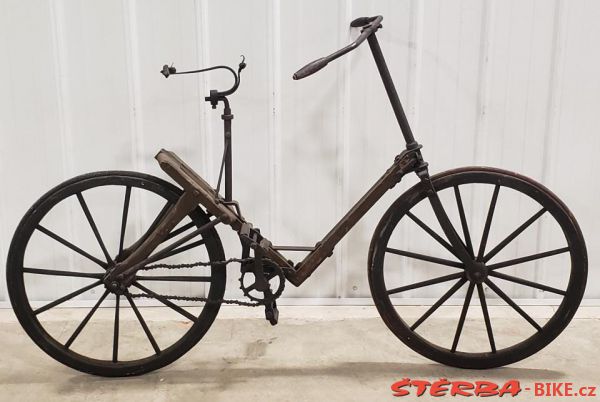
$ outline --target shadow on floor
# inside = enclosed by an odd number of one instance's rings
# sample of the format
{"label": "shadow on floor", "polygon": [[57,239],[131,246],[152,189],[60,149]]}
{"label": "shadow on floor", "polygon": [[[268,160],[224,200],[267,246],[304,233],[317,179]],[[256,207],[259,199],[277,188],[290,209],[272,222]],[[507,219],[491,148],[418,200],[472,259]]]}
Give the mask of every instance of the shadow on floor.
{"label": "shadow on floor", "polygon": [[[182,384],[192,384],[212,389],[222,389],[238,384],[270,379],[279,384],[292,383],[295,379],[313,377],[321,381],[336,379],[344,379],[362,381],[379,380],[390,381],[406,377],[432,380],[442,378],[467,380],[472,378],[477,380],[498,378],[504,380],[515,378],[521,380],[534,379],[555,380],[565,377],[563,372],[544,369],[520,368],[505,367],[487,370],[464,370],[436,364],[397,363],[385,362],[351,362],[328,365],[317,365],[301,367],[273,367],[273,362],[268,362],[270,367],[255,366],[251,367],[238,367],[236,363],[232,364],[227,363],[214,367],[192,367],[188,369],[182,369],[175,366],[137,377],[121,378],[104,378],[81,374],[72,375],[73,371],[61,369],[63,375],[55,375],[55,385],[59,391],[67,393],[84,389],[92,392],[112,386],[131,390],[142,389],[161,383],[173,385]],[[35,383],[35,378],[30,377],[26,381]]]}

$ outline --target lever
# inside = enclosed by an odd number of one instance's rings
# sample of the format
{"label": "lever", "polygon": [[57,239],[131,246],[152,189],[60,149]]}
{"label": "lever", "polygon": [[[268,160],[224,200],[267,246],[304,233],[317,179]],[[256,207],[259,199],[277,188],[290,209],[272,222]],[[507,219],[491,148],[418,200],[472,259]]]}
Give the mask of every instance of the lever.
{"label": "lever", "polygon": [[172,74],[176,74],[176,68],[172,66],[169,66],[165,64],[162,69],[161,72],[165,77],[166,78],[167,78]]}
{"label": "lever", "polygon": [[243,55],[241,55],[242,59],[238,66],[238,76],[239,76],[241,71],[246,68],[247,64],[245,62],[245,56]]}

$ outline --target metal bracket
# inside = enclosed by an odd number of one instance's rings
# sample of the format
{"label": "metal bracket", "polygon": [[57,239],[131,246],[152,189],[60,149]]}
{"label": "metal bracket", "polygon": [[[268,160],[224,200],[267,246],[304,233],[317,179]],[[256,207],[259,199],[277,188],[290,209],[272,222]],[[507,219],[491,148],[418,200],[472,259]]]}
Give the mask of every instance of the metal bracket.
{"label": "metal bracket", "polygon": [[396,175],[397,180],[393,182],[390,188],[394,187],[401,180],[403,176],[412,171],[415,171],[419,176],[419,172],[427,171],[428,164],[423,159],[420,151],[423,145],[418,144],[415,146],[404,150],[394,158],[394,164],[398,166],[399,168]]}

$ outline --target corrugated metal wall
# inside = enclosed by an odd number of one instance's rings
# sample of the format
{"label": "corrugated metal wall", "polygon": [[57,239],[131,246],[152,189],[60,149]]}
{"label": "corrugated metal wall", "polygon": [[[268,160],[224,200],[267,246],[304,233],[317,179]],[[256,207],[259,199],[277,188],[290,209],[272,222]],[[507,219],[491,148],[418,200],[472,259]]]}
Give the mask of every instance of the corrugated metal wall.
{"label": "corrugated metal wall", "polygon": [[[14,228],[29,206],[48,188],[78,173],[111,169],[134,169],[165,177],[152,158],[161,147],[176,151],[210,181],[215,183],[222,146],[220,114],[202,101],[210,88],[224,88],[231,80],[223,74],[181,77],[165,80],[157,72],[164,63],[174,62],[178,68],[238,63],[240,53],[248,58],[240,89],[232,98],[234,114],[235,198],[241,202],[246,216],[278,244],[310,244],[318,240],[387,168],[403,144],[367,45],[305,81],[293,82],[290,75],[299,67],[348,43],[356,34],[347,23],[356,16],[383,14],[385,27],[378,36],[417,137],[434,173],[460,165],[482,164],[519,171],[546,184],[567,203],[578,218],[587,240],[591,268],[586,298],[600,298],[600,276],[595,265],[600,253],[598,155],[600,140],[597,127],[600,108],[600,58],[597,41],[600,36],[600,3],[590,0],[474,1],[280,1],[274,0],[202,1],[114,0],[100,1],[34,1],[4,0],[0,2],[0,175],[3,191],[0,200],[0,257],[3,264]],[[313,298],[368,298],[366,260],[369,237],[383,211],[400,192],[416,182],[412,176],[395,189],[355,228],[331,258],[301,289],[288,289],[287,296]],[[239,252],[233,235],[223,234],[232,254]],[[0,300],[6,300],[5,282],[0,283]]]}

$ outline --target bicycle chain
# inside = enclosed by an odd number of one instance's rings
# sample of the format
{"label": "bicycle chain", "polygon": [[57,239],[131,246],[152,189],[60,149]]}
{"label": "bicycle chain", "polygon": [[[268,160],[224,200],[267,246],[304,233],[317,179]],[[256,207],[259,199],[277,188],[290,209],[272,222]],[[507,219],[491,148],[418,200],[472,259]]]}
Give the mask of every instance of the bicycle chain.
{"label": "bicycle chain", "polygon": [[[154,296],[147,294],[128,294],[133,298],[145,298],[156,299],[158,297],[170,300],[204,302],[208,304],[229,304],[250,307],[257,307],[263,305],[263,304],[256,302],[248,302],[239,300],[217,299],[211,299],[204,297],[181,296],[173,295],[164,295],[158,294]],[[223,261],[207,262],[198,261],[193,263],[171,264],[159,264],[149,265],[140,269],[145,271],[150,270],[163,268],[164,269],[176,269],[191,268],[207,266],[222,266],[226,267],[228,264],[236,262],[242,264],[254,261],[254,257],[249,257],[245,258],[231,258]],[[266,261],[271,261],[271,260],[264,258],[262,259]]]}

